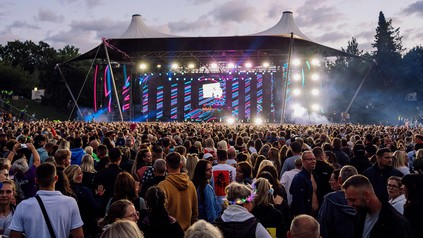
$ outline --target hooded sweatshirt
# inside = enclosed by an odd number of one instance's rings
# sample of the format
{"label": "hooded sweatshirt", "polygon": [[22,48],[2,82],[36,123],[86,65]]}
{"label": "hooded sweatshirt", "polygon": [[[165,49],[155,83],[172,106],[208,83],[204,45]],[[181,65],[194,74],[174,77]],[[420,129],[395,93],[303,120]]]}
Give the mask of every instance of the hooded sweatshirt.
{"label": "hooded sweatshirt", "polygon": [[[221,217],[222,222],[223,220],[223,226],[225,222],[226,223],[230,223],[239,222],[242,224],[241,222],[246,222],[251,219],[255,216],[247,210],[247,209],[242,206],[238,205],[229,205],[223,213]],[[269,238],[271,237],[269,233],[263,226],[263,225],[258,222],[255,229],[255,237],[258,238]],[[242,230],[232,230],[232,233],[241,234],[241,232],[245,230],[247,226],[243,225],[239,225],[241,226],[233,226],[230,228],[234,229],[238,228]]]}
{"label": "hooded sweatshirt", "polygon": [[318,220],[320,225],[322,238],[332,238],[341,237],[345,238],[354,237],[354,226],[356,219],[356,214],[355,210],[352,206],[348,206],[348,204],[343,191],[339,190],[328,194],[324,197],[324,201],[320,209],[318,216]]}
{"label": "hooded sweatshirt", "polygon": [[169,174],[164,181],[160,182],[158,185],[159,188],[163,189],[167,197],[167,204],[166,208],[170,215],[174,217],[179,223],[184,231],[188,229],[192,224],[198,220],[198,203],[196,189],[194,185],[190,180],[188,175],[183,173],[177,174]]}

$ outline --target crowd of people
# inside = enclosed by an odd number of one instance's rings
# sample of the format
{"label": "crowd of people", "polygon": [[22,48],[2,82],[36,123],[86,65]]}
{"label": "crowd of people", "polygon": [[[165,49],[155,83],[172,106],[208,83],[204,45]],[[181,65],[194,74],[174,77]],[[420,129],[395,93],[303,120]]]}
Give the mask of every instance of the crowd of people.
{"label": "crowd of people", "polygon": [[149,237],[323,237],[423,237],[423,168],[423,130],[419,128],[367,125],[292,125],[269,124],[265,125],[209,123],[143,123],[121,122],[102,123],[39,121],[29,122],[6,120],[0,123],[0,234],[12,237]]}

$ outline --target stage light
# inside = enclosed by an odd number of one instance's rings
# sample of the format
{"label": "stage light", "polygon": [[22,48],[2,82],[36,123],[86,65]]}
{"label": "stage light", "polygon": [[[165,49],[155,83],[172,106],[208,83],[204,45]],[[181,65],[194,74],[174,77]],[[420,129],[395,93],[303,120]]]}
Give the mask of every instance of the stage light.
{"label": "stage light", "polygon": [[235,68],[235,64],[233,63],[228,63],[227,68],[230,69],[234,69]]}
{"label": "stage light", "polygon": [[306,114],[306,109],[297,104],[294,108],[293,116],[296,117],[304,116],[305,112]]}
{"label": "stage light", "polygon": [[312,89],[311,91],[312,95],[316,95],[315,96],[319,95],[319,90],[317,89]]}
{"label": "stage light", "polygon": [[264,122],[262,118],[258,117],[254,120],[254,122],[256,125],[260,125],[264,123],[262,122]]}
{"label": "stage light", "polygon": [[313,79],[311,80],[317,81],[319,79],[319,75],[317,73],[313,73],[315,74],[312,74],[311,78]]}
{"label": "stage light", "polygon": [[298,59],[294,59],[293,61],[292,59],[292,64],[295,66],[299,66],[301,63],[302,62]]}
{"label": "stage light", "polygon": [[218,68],[218,64],[216,63],[211,63],[211,68],[214,69]]}
{"label": "stage light", "polygon": [[246,64],[245,62],[245,67],[248,69],[252,68],[252,63],[251,62],[247,62]]}
{"label": "stage light", "polygon": [[171,69],[175,70],[176,69],[180,66],[176,63],[174,63],[171,65]]}
{"label": "stage light", "polygon": [[157,64],[157,66],[155,66],[159,69],[162,67],[161,64]]}
{"label": "stage light", "polygon": [[313,111],[318,111],[320,107],[318,104],[313,104],[311,107]]}
{"label": "stage light", "polygon": [[227,119],[227,123],[231,125],[235,123],[235,118],[234,117],[230,117],[228,118]]}
{"label": "stage light", "polygon": [[147,68],[147,64],[143,63],[142,62],[139,66],[140,69],[142,70],[146,70]]}
{"label": "stage light", "polygon": [[267,62],[263,62],[262,66],[265,68],[267,68],[271,65]]}
{"label": "stage light", "polygon": [[297,96],[301,94],[301,90],[299,89],[294,89],[293,92],[294,95]]}
{"label": "stage light", "polygon": [[195,64],[193,63],[189,63],[188,66],[188,68],[192,70],[193,69],[195,68]]}
{"label": "stage light", "polygon": [[318,59],[315,58],[311,60],[311,64],[314,66],[319,66],[320,62]]}
{"label": "stage light", "polygon": [[294,74],[293,77],[294,80],[297,81],[301,79],[301,75],[297,73],[298,74]]}

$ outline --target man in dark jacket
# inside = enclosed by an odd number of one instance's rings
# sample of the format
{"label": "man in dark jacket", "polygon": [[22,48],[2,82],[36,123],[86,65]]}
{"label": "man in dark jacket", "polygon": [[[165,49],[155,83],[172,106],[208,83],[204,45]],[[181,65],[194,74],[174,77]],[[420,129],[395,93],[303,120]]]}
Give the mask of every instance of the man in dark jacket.
{"label": "man in dark jacket", "polygon": [[350,160],[350,164],[356,168],[359,174],[363,174],[364,171],[368,168],[372,166],[371,162],[370,162],[368,157],[366,155],[365,149],[364,145],[360,144],[356,144],[353,148],[353,156]]}
{"label": "man in dark jacket", "polygon": [[403,174],[398,170],[392,167],[392,162],[393,158],[391,150],[388,148],[380,148],[376,153],[376,158],[377,160],[375,164],[364,171],[363,175],[367,177],[370,181],[378,198],[382,201],[389,201],[389,196],[387,192],[387,182],[388,178],[392,176],[396,176],[403,177]]}
{"label": "man in dark jacket", "polygon": [[302,214],[313,215],[317,215],[318,209],[317,188],[317,184],[315,179],[312,173],[316,166],[316,159],[312,151],[305,151],[302,155],[302,169],[299,173],[295,175],[290,188],[290,192],[292,195],[291,211],[294,216]]}
{"label": "man in dark jacket", "polygon": [[[348,238],[354,238],[354,226],[356,219],[356,213],[354,208],[348,205],[348,203],[345,197],[345,194],[343,190],[339,190],[328,194],[324,197],[324,201],[319,211],[318,218],[320,226],[320,233],[323,238],[335,238],[339,237]],[[340,185],[350,177],[357,174],[357,170],[353,166],[347,165],[341,169],[338,179]]]}
{"label": "man in dark jacket", "polygon": [[410,226],[407,220],[388,203],[382,201],[377,197],[369,180],[364,175],[354,175],[345,181],[342,187],[349,205],[354,207],[356,209],[358,221],[355,227],[355,233],[354,237],[373,238],[410,238],[414,237]]}

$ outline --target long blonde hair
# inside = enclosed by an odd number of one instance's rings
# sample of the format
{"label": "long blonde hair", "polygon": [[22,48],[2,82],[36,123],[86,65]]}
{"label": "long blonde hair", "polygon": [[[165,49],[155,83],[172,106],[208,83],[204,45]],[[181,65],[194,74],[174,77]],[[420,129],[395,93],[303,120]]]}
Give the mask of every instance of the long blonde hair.
{"label": "long blonde hair", "polygon": [[394,158],[393,160],[392,167],[396,168],[401,167],[407,166],[406,165],[406,163],[407,155],[405,151],[396,150],[393,154]]}
{"label": "long blonde hair", "polygon": [[254,206],[262,205],[266,206],[273,205],[273,194],[271,185],[267,179],[263,178],[259,178],[257,179],[256,179],[253,186],[255,189],[256,195],[255,193],[254,202]]}
{"label": "long blonde hair", "polygon": [[134,238],[144,238],[143,234],[140,230],[135,222],[123,219],[119,220],[117,220],[110,225],[105,229],[100,237],[101,238],[125,238],[129,237]]}
{"label": "long blonde hair", "polygon": [[188,175],[189,175],[190,180],[192,180],[194,176],[194,174],[195,168],[199,160],[198,156],[195,154],[188,154],[187,156],[186,163],[185,167]]}

